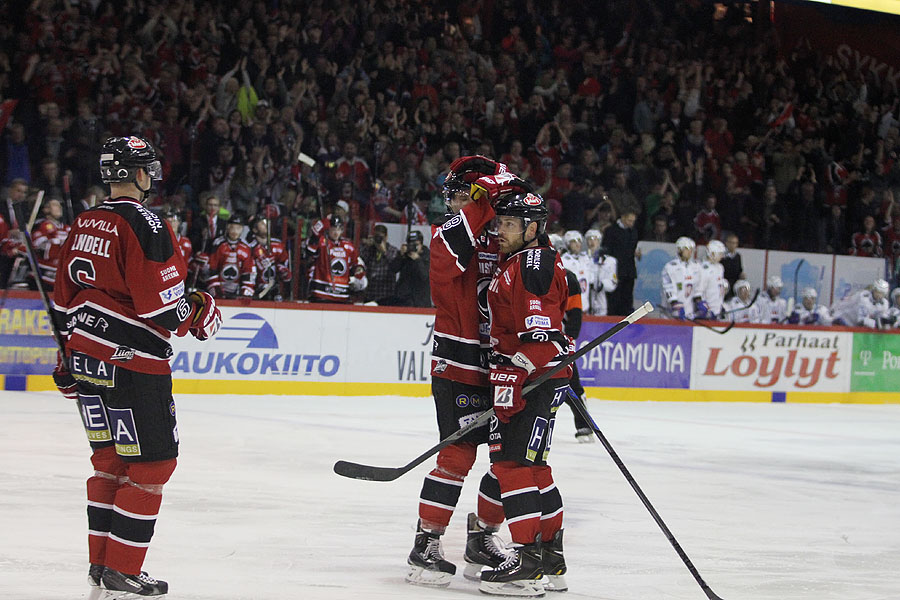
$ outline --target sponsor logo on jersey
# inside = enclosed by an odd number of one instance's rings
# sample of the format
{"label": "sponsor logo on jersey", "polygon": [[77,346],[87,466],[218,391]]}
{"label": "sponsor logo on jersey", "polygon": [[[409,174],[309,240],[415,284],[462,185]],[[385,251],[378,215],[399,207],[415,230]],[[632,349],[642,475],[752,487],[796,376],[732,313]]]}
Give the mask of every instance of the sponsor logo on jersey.
{"label": "sponsor logo on jersey", "polygon": [[538,299],[532,299],[530,300],[529,301],[529,310],[534,311],[541,311],[542,309],[542,305],[540,300]]}
{"label": "sponsor logo on jersey", "polygon": [[163,291],[159,292],[159,296],[164,305],[169,304],[184,296],[184,282],[182,281],[177,284]]}
{"label": "sponsor logo on jersey", "polygon": [[484,261],[498,261],[498,254],[494,253],[482,252],[478,252],[478,259]]}
{"label": "sponsor logo on jersey", "polygon": [[178,276],[178,270],[175,265],[171,265],[160,271],[160,276],[163,282],[165,282]]}
{"label": "sponsor logo on jersey", "polygon": [[112,234],[118,236],[117,226],[103,219],[88,218],[84,217],[79,217],[76,222],[77,226],[81,228],[100,231]]}
{"label": "sponsor logo on jersey", "polygon": [[135,352],[134,350],[125,346],[118,346],[110,358],[110,360],[115,361],[128,361],[134,358]]}
{"label": "sponsor logo on jersey", "polygon": [[526,268],[530,268],[536,270],[540,269],[541,261],[541,252],[538,248],[533,250],[529,250],[526,255]]}
{"label": "sponsor logo on jersey", "polygon": [[132,409],[128,408],[124,409],[116,409],[107,407],[110,423],[110,428],[115,444],[117,454],[124,456],[141,456],[141,449],[136,426],[133,415]]}
{"label": "sponsor logo on jersey", "polygon": [[551,328],[551,322],[549,317],[541,315],[531,315],[525,318],[525,327],[528,328],[536,327],[545,328]]}

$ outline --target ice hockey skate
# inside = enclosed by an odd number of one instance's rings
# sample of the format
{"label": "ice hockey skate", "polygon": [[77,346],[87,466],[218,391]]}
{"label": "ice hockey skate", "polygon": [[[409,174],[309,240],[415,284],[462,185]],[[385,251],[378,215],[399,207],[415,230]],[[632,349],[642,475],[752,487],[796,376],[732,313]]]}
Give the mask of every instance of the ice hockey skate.
{"label": "ice hockey skate", "polygon": [[100,587],[103,573],[106,568],[102,565],[91,564],[89,568],[88,578],[87,579],[90,590],[87,597],[87,600],[97,600],[101,599],[102,591]]}
{"label": "ice hockey skate", "polygon": [[541,543],[539,537],[535,543],[523,546],[511,548],[509,557],[496,569],[482,571],[479,591],[490,595],[522,597],[542,597],[546,594],[541,580],[543,576]]}
{"label": "ice hockey skate", "polygon": [[580,443],[593,443],[595,440],[593,432],[590,428],[577,428],[575,434],[576,440]]}
{"label": "ice hockey skate", "polygon": [[549,544],[545,544],[542,549],[542,561],[544,576],[544,590],[548,592],[564,592],[568,589],[566,581],[564,576],[567,570],[563,554],[563,530],[558,530]]}
{"label": "ice hockey skate", "polygon": [[101,593],[98,600],[132,600],[144,597],[165,598],[168,590],[167,582],[154,579],[143,571],[138,575],[129,575],[106,567],[103,573],[101,583]]}
{"label": "ice hockey skate", "polygon": [[408,583],[427,586],[442,587],[448,586],[452,577],[456,571],[456,566],[444,559],[440,535],[432,532],[424,531],[421,526],[421,519],[417,525],[417,531],[414,547],[410,553],[408,560],[409,569],[405,578]]}
{"label": "ice hockey skate", "polygon": [[475,513],[468,513],[468,534],[466,548],[464,557],[466,564],[464,576],[467,580],[480,581],[480,573],[484,567],[496,570],[508,557],[510,552],[496,535],[497,529],[484,527],[480,523]]}

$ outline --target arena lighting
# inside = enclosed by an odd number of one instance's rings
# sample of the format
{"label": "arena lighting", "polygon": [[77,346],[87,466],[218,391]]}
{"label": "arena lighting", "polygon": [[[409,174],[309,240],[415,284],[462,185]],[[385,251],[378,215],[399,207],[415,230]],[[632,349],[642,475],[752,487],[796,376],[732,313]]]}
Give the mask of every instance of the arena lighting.
{"label": "arena lighting", "polygon": [[900,0],[805,0],[811,2],[816,2],[838,6],[842,6],[872,11],[896,14],[900,15]]}

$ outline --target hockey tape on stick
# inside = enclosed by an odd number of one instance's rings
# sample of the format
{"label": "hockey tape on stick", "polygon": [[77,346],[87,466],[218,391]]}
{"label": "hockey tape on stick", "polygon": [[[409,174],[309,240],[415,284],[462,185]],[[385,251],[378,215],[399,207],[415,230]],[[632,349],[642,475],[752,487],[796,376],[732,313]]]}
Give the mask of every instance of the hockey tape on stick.
{"label": "hockey tape on stick", "polygon": [[[373,481],[393,481],[411,470],[447,446],[452,444],[470,432],[488,423],[494,415],[494,409],[489,409],[481,414],[473,421],[449,436],[402,467],[380,467],[344,461],[337,461],[334,466],[334,472],[339,475],[354,479]],[[523,389],[524,396],[626,327],[651,312],[653,308],[650,302],[646,303],[605,332],[574,353],[568,356],[557,365],[539,377]]]}
{"label": "hockey tape on stick", "polygon": [[592,430],[649,512],[689,571],[706,595],[709,600],[723,600],[715,594],[701,576],[679,543],[664,522],[603,433],[599,429],[581,398],[570,392],[569,404],[579,413],[590,426]]}

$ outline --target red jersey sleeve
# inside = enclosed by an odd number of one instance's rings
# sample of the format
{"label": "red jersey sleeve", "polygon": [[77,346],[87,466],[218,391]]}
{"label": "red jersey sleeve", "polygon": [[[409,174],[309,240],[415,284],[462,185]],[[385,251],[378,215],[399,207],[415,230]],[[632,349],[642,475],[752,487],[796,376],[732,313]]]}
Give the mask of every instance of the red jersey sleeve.
{"label": "red jersey sleeve", "polygon": [[430,274],[432,285],[445,283],[463,274],[469,266],[476,247],[476,239],[485,227],[495,217],[495,212],[487,200],[479,200],[470,203],[443,225],[434,233],[430,249],[431,259]]}

